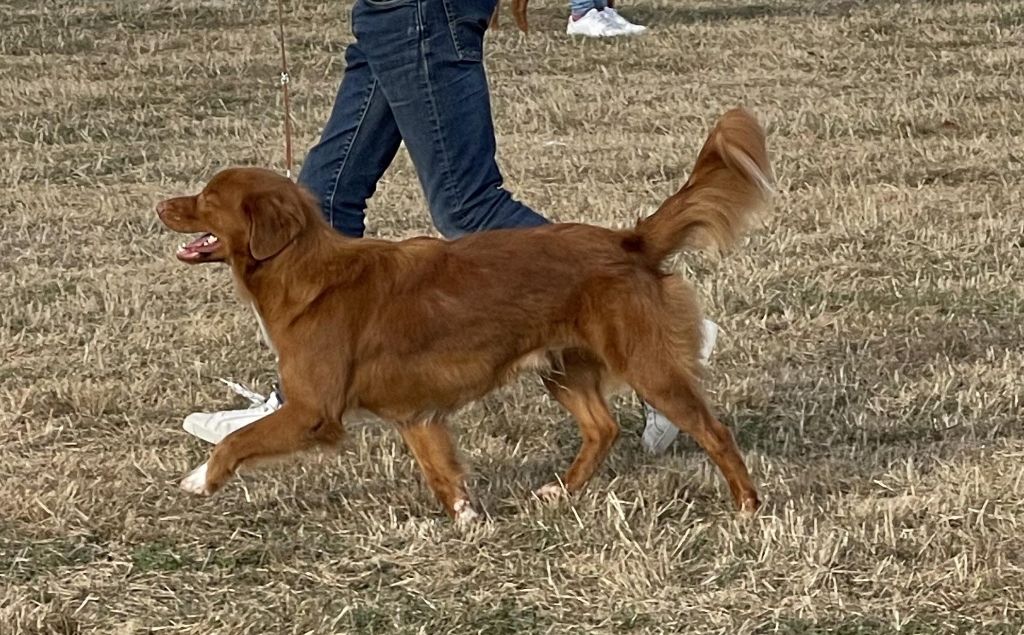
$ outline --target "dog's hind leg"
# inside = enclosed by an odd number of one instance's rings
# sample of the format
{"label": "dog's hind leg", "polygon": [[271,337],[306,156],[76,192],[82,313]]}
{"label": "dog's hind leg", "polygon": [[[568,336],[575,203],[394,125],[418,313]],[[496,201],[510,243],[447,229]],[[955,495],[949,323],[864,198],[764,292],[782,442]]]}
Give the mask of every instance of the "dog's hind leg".
{"label": "dog's hind leg", "polygon": [[756,489],[752,483],[748,471],[730,430],[717,419],[710,410],[694,376],[670,363],[651,363],[667,358],[663,351],[660,356],[654,351],[648,351],[648,355],[636,355],[647,363],[634,364],[622,376],[637,392],[646,401],[661,412],[682,431],[690,434],[707,453],[725,478],[737,507],[744,512],[754,512],[760,504]]}
{"label": "dog's hind leg", "polygon": [[427,484],[448,512],[460,525],[475,521],[479,516],[469,499],[464,480],[464,471],[459,459],[450,433],[443,419],[436,417],[430,417],[420,421],[403,423],[398,426],[399,431],[420,467]]}
{"label": "dog's hind leg", "polygon": [[215,446],[209,461],[197,468],[182,480],[181,487],[191,493],[209,495],[215,492],[245,463],[276,458],[318,446],[335,446],[343,437],[343,428],[340,419],[335,423],[318,419],[314,413],[292,402],[286,402],[280,409],[263,418],[232,433]]}
{"label": "dog's hind leg", "polygon": [[588,304],[601,310],[591,310],[585,317],[584,332],[591,348],[615,376],[626,382],[649,404],[666,416],[676,427],[692,436],[711,458],[727,482],[737,507],[744,511],[753,511],[760,505],[757,492],[731,433],[710,411],[699,384],[701,337],[701,320],[693,288],[677,277],[639,278],[628,285],[605,285],[592,293]]}
{"label": "dog's hind leg", "polygon": [[[600,362],[573,351],[566,351],[562,356],[561,372],[553,372],[543,377],[544,384],[555,399],[572,414],[578,425],[582,438],[582,443],[579,452],[563,478],[564,489],[571,493],[583,488],[603,462],[618,437],[620,428],[610,412],[606,401],[601,391],[601,383],[604,370]],[[559,483],[549,483],[536,490],[535,495],[545,499],[557,497],[563,491]]]}

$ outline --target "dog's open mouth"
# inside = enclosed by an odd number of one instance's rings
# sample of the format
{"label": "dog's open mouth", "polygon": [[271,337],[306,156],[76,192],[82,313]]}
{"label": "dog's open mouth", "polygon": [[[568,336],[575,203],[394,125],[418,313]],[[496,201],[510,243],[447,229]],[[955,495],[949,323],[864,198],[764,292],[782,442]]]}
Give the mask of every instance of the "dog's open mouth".
{"label": "dog's open mouth", "polygon": [[220,244],[218,238],[210,232],[203,234],[189,242],[181,244],[176,251],[176,257],[180,260],[187,262],[192,262],[201,261],[207,258],[216,251]]}

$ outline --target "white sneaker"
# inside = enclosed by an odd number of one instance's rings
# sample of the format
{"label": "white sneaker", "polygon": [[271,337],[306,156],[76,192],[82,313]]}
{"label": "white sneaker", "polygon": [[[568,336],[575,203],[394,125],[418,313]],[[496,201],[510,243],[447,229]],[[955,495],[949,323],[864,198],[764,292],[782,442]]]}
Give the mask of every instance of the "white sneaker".
{"label": "white sneaker", "polygon": [[[651,454],[657,455],[663,453],[671,444],[679,434],[678,428],[661,413],[645,402],[643,406],[645,418],[645,428],[641,439],[643,447]],[[707,364],[714,349],[719,327],[712,321],[704,320],[702,325],[703,335],[703,342],[700,354],[702,364]]]}
{"label": "white sneaker", "polygon": [[589,37],[610,37],[620,35],[624,35],[625,31],[613,24],[596,9],[593,8],[588,11],[580,18],[575,20],[570,15],[566,31],[570,35],[579,35]]}
{"label": "white sneaker", "polygon": [[601,13],[609,23],[624,31],[627,35],[638,35],[647,31],[648,27],[630,22],[620,14],[613,8],[609,6],[604,9]]}
{"label": "white sneaker", "polygon": [[245,409],[206,413],[201,412],[188,415],[184,420],[183,429],[194,436],[212,444],[216,444],[231,433],[248,425],[272,413],[281,407],[283,401],[278,391],[275,390],[263,401]]}

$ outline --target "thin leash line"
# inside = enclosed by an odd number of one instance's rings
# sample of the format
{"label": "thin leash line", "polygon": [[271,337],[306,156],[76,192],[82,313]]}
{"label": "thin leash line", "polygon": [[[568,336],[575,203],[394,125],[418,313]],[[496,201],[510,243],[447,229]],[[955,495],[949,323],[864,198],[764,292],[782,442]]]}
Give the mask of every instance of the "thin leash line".
{"label": "thin leash line", "polygon": [[283,94],[285,150],[286,174],[288,178],[292,178],[293,162],[292,139],[292,127],[290,109],[290,100],[289,87],[290,79],[287,62],[283,12],[283,0],[278,0],[278,19],[281,60],[281,67],[280,82]]}

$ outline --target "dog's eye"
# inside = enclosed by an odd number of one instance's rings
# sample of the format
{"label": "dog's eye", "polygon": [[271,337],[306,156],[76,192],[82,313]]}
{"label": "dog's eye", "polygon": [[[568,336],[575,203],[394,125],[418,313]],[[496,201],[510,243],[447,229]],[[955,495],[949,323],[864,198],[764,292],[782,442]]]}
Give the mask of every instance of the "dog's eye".
{"label": "dog's eye", "polygon": [[208,212],[212,212],[216,210],[217,206],[217,199],[216,195],[204,191],[197,196],[197,207],[203,211]]}

